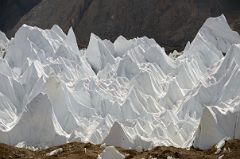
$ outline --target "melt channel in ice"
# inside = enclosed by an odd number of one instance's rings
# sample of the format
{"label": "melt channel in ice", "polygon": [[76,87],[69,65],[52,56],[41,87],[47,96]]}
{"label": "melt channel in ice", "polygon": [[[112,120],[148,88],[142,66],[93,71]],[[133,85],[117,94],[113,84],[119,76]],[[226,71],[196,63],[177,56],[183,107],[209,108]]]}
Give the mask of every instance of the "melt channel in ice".
{"label": "melt channel in ice", "polygon": [[18,144],[42,148],[74,141],[89,142],[96,144],[106,143],[108,145],[119,146],[124,148],[139,149],[149,149],[160,145],[182,147],[194,146],[202,149],[206,149],[217,143],[225,137],[240,138],[240,122],[239,118],[240,106],[240,38],[238,33],[231,30],[224,16],[207,19],[192,42],[187,44],[182,55],[175,57],[180,54],[175,51],[171,56],[167,56],[164,49],[152,39],[145,37],[128,40],[121,36],[113,43],[107,40],[102,40],[92,33],[87,49],[79,50],[74,33],[72,29],[66,34],[55,24],[49,31],[24,25],[20,28],[12,39],[8,40],[4,34],[0,32],[0,48],[1,52],[0,65],[0,142],[12,145]]}

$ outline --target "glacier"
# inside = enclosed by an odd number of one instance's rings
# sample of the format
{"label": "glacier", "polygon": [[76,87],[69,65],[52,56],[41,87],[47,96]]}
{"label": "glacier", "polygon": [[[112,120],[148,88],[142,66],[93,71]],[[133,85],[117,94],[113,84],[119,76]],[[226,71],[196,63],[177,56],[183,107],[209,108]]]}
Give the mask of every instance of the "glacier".
{"label": "glacier", "polygon": [[240,139],[240,47],[240,37],[238,33],[231,30],[224,15],[207,19],[192,42],[188,43],[182,53],[175,51],[168,56],[165,52],[164,48],[159,46],[154,40],[146,37],[132,39],[128,40],[120,35],[113,43],[108,40],[103,40],[91,33],[88,48],[79,50],[76,37],[71,27],[66,35],[59,26],[55,25],[50,29],[43,30],[39,28],[24,25],[16,32],[15,37],[10,40],[0,31],[0,142],[11,145],[21,145],[44,148],[75,141],[112,145],[130,149],[150,149],[156,146],[172,146],[184,148],[193,146],[202,149],[207,149],[225,138]]}

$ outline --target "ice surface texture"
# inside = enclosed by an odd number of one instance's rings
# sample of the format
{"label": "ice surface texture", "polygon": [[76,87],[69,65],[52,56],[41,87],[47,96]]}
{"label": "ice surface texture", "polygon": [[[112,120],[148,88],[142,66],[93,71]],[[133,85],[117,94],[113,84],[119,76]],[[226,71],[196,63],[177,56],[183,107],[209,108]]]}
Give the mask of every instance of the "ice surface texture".
{"label": "ice surface texture", "polygon": [[140,149],[149,149],[159,145],[182,147],[188,147],[193,145],[205,150],[225,137],[240,138],[240,121],[239,117],[240,109],[240,35],[231,30],[224,16],[207,19],[193,41],[187,44],[181,56],[175,57],[180,54],[175,51],[170,58],[163,49],[152,39],[145,37],[128,40],[121,36],[113,43],[107,40],[102,40],[93,33],[87,49],[79,50],[73,30],[71,28],[67,35],[55,24],[50,31],[24,25],[18,30],[14,37],[9,41],[4,34],[0,32],[0,48],[6,52],[5,58],[0,58],[0,142],[12,145],[22,144],[42,148],[74,141],[89,142],[97,144],[104,143],[125,148]]}
{"label": "ice surface texture", "polygon": [[124,155],[119,152],[116,148],[112,146],[107,146],[109,147],[106,147],[103,151],[98,157],[97,159],[123,159],[125,158]]}

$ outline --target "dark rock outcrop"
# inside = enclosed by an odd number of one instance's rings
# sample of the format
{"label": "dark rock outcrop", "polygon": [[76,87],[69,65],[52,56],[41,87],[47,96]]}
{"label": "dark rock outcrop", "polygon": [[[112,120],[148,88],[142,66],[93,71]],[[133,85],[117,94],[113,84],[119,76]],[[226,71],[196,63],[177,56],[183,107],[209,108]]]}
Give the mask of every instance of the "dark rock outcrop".
{"label": "dark rock outcrop", "polygon": [[[13,24],[9,25],[7,30],[6,27],[2,27],[4,21],[0,21],[0,29],[5,28],[2,30],[7,31],[7,36],[13,36],[17,29],[23,24],[35,25],[44,28],[49,28],[54,24],[58,24],[66,32],[72,25],[76,34],[78,41],[80,47],[87,47],[91,31],[102,38],[106,38],[114,41],[119,35],[123,35],[128,38],[147,36],[156,40],[160,45],[165,47],[169,51],[176,49],[181,50],[187,42],[192,40],[204,21],[211,16],[218,16],[224,13],[233,29],[240,31],[240,4],[239,0],[34,0],[35,2],[40,1],[42,2],[30,6],[34,7],[22,17],[14,27],[9,27]],[[19,13],[8,12],[12,16]],[[11,8],[13,5],[7,5]],[[23,0],[27,2],[31,0]]]}
{"label": "dark rock outcrop", "polygon": [[0,0],[0,30],[4,31],[5,32],[9,31],[9,29],[11,29],[18,23],[19,19],[23,16],[28,12],[42,0]]}

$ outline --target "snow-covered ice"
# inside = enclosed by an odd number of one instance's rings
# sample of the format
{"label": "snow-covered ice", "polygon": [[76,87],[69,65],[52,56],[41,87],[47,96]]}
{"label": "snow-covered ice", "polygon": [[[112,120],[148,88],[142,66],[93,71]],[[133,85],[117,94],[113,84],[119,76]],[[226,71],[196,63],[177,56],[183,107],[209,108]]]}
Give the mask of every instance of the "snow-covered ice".
{"label": "snow-covered ice", "polygon": [[24,144],[26,146],[42,148],[74,141],[89,142],[117,146],[130,149],[149,149],[160,145],[182,147],[194,146],[202,149],[206,149],[217,143],[224,138],[240,138],[240,56],[240,37],[238,33],[231,30],[224,16],[207,19],[192,42],[187,44],[182,54],[175,52],[169,58],[163,49],[152,39],[145,37],[128,40],[121,36],[113,43],[107,40],[102,40],[92,33],[87,49],[79,50],[74,33],[71,28],[66,35],[56,24],[50,30],[43,30],[39,28],[23,25],[11,40],[7,39],[4,33],[0,33],[0,50],[4,50],[5,57],[0,59],[0,142],[12,145]]}
{"label": "snow-covered ice", "polygon": [[116,148],[112,146],[107,146],[109,147],[106,147],[103,151],[98,157],[98,159],[124,159],[125,157],[124,155],[119,152]]}
{"label": "snow-covered ice", "polygon": [[63,150],[62,148],[57,148],[59,149],[56,149],[46,154],[46,156],[53,156],[58,154],[64,151]]}

